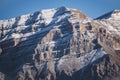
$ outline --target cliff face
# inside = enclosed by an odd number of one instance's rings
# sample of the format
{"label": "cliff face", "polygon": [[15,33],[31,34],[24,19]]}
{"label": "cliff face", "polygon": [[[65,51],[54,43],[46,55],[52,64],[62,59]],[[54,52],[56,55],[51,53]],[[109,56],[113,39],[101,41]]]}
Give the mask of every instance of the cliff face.
{"label": "cliff face", "polygon": [[[108,79],[115,80],[119,79],[120,73],[119,75],[120,70],[119,63],[119,42],[115,41],[114,41],[110,38],[112,42],[108,43],[108,34],[111,36],[112,33],[114,38],[119,32],[120,31],[116,31],[114,34],[108,30],[109,31],[105,31],[107,30],[106,24],[102,24],[104,21],[105,23],[107,19],[102,20],[102,19],[97,20],[93,20],[80,11],[63,7],[60,7],[60,8],[44,10],[36,12],[32,14],[25,15],[15,18],[10,19],[8,20],[0,21],[0,79],[7,80],[62,80],[104,80]],[[118,43],[117,47],[113,48],[115,46],[108,46],[113,44]],[[115,21],[118,22],[118,19]],[[104,42],[101,41],[103,40]]]}

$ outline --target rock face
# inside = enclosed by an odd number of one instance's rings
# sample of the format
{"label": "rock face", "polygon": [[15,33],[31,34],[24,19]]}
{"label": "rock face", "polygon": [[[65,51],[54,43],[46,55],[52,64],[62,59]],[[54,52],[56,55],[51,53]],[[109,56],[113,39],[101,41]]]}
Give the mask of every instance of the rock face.
{"label": "rock face", "polygon": [[[0,23],[0,76],[0,80],[119,80],[120,78],[120,54],[119,56],[120,48],[120,44],[119,39],[118,37],[120,32],[117,28],[120,26],[115,24],[118,23],[120,19],[118,16],[118,18],[114,17],[114,25],[112,22],[113,17],[108,17],[108,15],[114,15],[115,17],[115,14],[119,15],[119,10],[117,10],[117,12],[106,14],[107,18],[102,16],[96,20],[93,20],[83,13],[75,9],[71,9],[63,7],[59,7],[61,8],[57,8],[39,11],[32,14],[29,14],[21,16],[7,20],[1,20]],[[116,30],[114,32],[108,29],[108,26]]]}
{"label": "rock face", "polygon": [[92,64],[91,64],[88,66],[87,67],[83,73],[84,76],[83,76],[81,80],[119,80],[120,78],[119,74],[120,75],[119,71],[120,72],[119,64],[117,63],[116,65],[116,60],[111,56],[110,55],[106,55],[104,56],[100,59]]}

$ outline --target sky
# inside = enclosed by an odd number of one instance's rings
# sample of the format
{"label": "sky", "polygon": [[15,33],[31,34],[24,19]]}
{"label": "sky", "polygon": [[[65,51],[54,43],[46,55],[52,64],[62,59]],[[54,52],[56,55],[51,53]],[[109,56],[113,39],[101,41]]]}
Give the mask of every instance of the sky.
{"label": "sky", "polygon": [[58,7],[64,6],[69,8],[73,8],[77,9],[81,11],[92,18],[96,18],[100,16],[105,13],[109,12],[113,10],[118,9],[120,10],[120,0],[0,0],[0,20],[3,20],[19,16],[26,14],[33,13],[37,11],[39,11],[43,9],[57,8]]}

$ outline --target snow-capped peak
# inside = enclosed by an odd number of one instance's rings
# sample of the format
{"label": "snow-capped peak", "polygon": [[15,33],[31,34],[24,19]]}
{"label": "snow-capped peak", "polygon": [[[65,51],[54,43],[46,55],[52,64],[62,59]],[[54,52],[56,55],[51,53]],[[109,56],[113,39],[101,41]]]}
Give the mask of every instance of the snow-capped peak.
{"label": "snow-capped peak", "polygon": [[[109,20],[111,19],[98,20],[99,22],[92,20],[87,16],[83,13],[77,10],[63,7],[58,8],[49,9],[38,11],[32,14],[29,14],[21,16],[7,20],[0,21],[0,79],[4,80],[3,77],[5,73],[5,79],[8,80],[22,80],[26,79],[33,80],[55,80],[57,79],[62,80],[66,79],[67,80],[71,79],[78,80],[85,80],[87,79],[94,80],[98,79],[103,80],[109,79],[110,78],[106,78],[106,73],[103,72],[108,72],[107,77],[113,78],[117,76],[116,75],[120,76],[119,73],[118,68],[117,64],[113,64],[114,61],[112,62],[113,58],[117,58],[114,60],[120,62],[119,61],[118,54],[115,54],[115,51],[111,48],[115,48],[115,50],[120,50],[119,47],[119,41],[118,37],[112,36],[108,33],[108,29],[110,33],[114,28],[114,33],[119,33],[120,27],[119,29],[120,24],[118,24],[120,20]],[[116,18],[115,16],[119,16],[119,11],[116,10],[110,14],[106,14]],[[109,54],[112,56],[111,54],[116,55],[111,59],[108,57],[104,57]],[[92,73],[92,75],[91,76],[87,75],[83,75],[87,72]],[[109,76],[108,74],[117,74],[114,76]],[[114,73],[118,71],[118,74]],[[105,76],[105,79],[101,78]],[[109,68],[109,73],[107,68]]]}
{"label": "snow-capped peak", "polygon": [[118,9],[114,10],[99,17],[96,19],[111,19],[120,20],[120,10],[116,10]]}
{"label": "snow-capped peak", "polygon": [[106,27],[107,31],[111,32],[109,33],[120,35],[120,10],[116,10],[118,9],[114,10],[101,16],[96,19],[99,21],[101,21],[99,22],[106,26],[105,29]]}
{"label": "snow-capped peak", "polygon": [[113,18],[116,20],[120,20],[120,10],[114,10],[111,16]]}
{"label": "snow-capped peak", "polygon": [[60,7],[58,8],[49,9],[43,10],[42,9],[41,14],[44,19],[46,24],[49,24],[53,19],[54,18],[64,13],[67,9],[66,7]]}
{"label": "snow-capped peak", "polygon": [[[65,7],[61,7],[57,8],[47,9],[35,12],[35,13],[23,15],[15,18],[13,18],[6,20],[0,20],[0,30],[2,27],[3,31],[2,34],[5,36],[1,38],[5,40],[7,39],[16,38],[17,38],[16,36],[20,37],[18,38],[23,37],[27,37],[39,32],[39,33],[47,30],[52,28],[52,27],[60,25],[57,23],[61,23],[63,20],[65,24],[65,21],[64,20],[68,19],[72,14],[73,16],[73,13],[69,11],[70,10]],[[21,34],[23,35],[18,35]]]}

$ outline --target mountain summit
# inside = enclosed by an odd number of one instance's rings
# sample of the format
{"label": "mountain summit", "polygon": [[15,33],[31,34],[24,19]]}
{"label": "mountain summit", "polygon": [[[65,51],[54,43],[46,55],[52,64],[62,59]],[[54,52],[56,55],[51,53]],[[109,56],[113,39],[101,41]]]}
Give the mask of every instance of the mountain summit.
{"label": "mountain summit", "polygon": [[108,18],[120,19],[120,10],[114,10],[101,16],[96,19],[110,19]]}
{"label": "mountain summit", "polygon": [[[95,20],[86,15],[80,11],[77,10],[64,7],[61,7],[57,8],[49,9],[38,11],[32,14],[23,15],[18,17],[6,20],[1,20],[0,23],[0,80],[119,80],[120,78],[120,42],[120,31],[118,23],[120,19],[120,17],[114,17],[114,21],[107,18],[105,18],[109,16],[103,16],[98,19]],[[119,10],[115,10],[113,14],[119,15]],[[108,17],[112,19],[112,16]]]}

